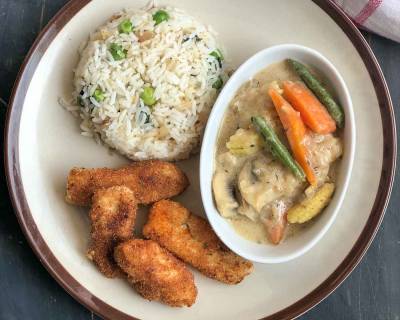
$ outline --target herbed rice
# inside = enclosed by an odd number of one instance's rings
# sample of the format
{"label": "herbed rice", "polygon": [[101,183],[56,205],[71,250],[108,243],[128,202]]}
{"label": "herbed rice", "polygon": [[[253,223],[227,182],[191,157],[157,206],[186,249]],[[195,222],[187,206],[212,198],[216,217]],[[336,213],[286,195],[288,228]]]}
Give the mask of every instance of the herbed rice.
{"label": "herbed rice", "polygon": [[[186,158],[197,149],[203,129],[219,91],[212,87],[219,78],[225,81],[227,77],[220,60],[209,54],[222,47],[217,43],[215,32],[180,10],[168,7],[164,8],[155,7],[147,10],[125,11],[113,16],[108,23],[93,33],[81,52],[81,59],[75,72],[74,85],[75,89],[74,98],[82,106],[69,108],[73,112],[78,112],[82,120],[80,127],[83,135],[99,137],[106,143],[128,157],[135,160],[153,159],[177,160]],[[139,96],[147,85],[155,89],[156,104],[150,107],[146,106]],[[115,43],[123,47],[126,53],[126,59],[115,61],[110,51],[110,46]],[[161,9],[169,13],[170,19],[157,25],[153,20],[153,14]],[[126,19],[130,20],[134,27],[133,32],[126,34],[118,32],[120,23]],[[99,102],[93,97],[97,88],[104,92],[104,100]]]}

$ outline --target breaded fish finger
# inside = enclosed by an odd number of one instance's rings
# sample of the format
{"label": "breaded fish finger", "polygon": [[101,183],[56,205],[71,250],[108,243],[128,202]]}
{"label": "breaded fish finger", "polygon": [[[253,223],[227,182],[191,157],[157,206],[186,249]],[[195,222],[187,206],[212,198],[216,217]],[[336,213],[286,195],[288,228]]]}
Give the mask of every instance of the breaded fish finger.
{"label": "breaded fish finger", "polygon": [[128,280],[141,296],[149,300],[156,300],[175,307],[190,306],[195,302],[197,294],[197,289],[195,285],[193,275],[184,264],[165,249],[160,246],[155,242],[151,240],[133,239],[120,244],[116,247],[114,253],[115,260],[123,271],[128,275]]}
{"label": "breaded fish finger", "polygon": [[168,200],[163,200],[154,204],[151,208],[148,221],[143,230],[144,236],[157,242],[179,258],[196,268],[205,275],[212,278],[228,284],[235,284],[241,282],[246,275],[252,272],[252,263],[242,258],[231,251],[221,242],[207,221],[191,213],[179,203]]}
{"label": "breaded fish finger", "polygon": [[149,204],[163,199],[172,197],[181,193],[186,189],[189,184],[188,180],[184,173],[174,164],[162,161],[153,160],[148,161],[134,162],[133,164],[119,169],[113,169],[105,168],[95,169],[73,168],[69,174],[67,184],[66,201],[72,204],[83,206],[90,205],[93,193],[98,189],[121,185],[127,186],[134,192],[136,199],[139,204]]}
{"label": "breaded fish finger", "polygon": [[116,276],[121,273],[113,258],[113,252],[116,245],[133,237],[133,231],[136,217],[137,205],[133,192],[129,188],[122,186],[116,186],[105,189],[100,189],[96,191],[93,197],[93,204],[89,214],[91,222],[91,239],[87,255],[88,258],[93,261],[100,271],[107,277],[111,278]]}

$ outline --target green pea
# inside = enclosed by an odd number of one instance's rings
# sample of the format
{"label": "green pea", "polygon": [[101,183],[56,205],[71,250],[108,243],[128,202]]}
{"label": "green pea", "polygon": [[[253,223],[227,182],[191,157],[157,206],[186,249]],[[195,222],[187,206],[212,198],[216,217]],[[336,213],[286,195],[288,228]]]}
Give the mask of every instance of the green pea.
{"label": "green pea", "polygon": [[140,97],[143,101],[144,104],[148,106],[152,106],[157,102],[154,96],[155,89],[151,87],[145,87],[140,95]]}
{"label": "green pea", "polygon": [[105,98],[104,93],[101,89],[97,88],[94,92],[93,94],[93,98],[98,102],[100,102],[104,101]]}
{"label": "green pea", "polygon": [[223,81],[221,77],[217,77],[219,78],[213,83],[212,87],[217,90],[221,89],[223,85]]}
{"label": "green pea", "polygon": [[153,20],[155,21],[155,25],[157,25],[163,22],[164,21],[168,21],[170,17],[168,13],[167,12],[163,10],[158,10],[153,16]]}
{"label": "green pea", "polygon": [[113,57],[115,61],[118,61],[123,59],[126,58],[127,52],[127,50],[124,50],[121,45],[115,44],[117,43],[112,43],[109,50]]}
{"label": "green pea", "polygon": [[132,22],[128,19],[126,19],[121,22],[118,27],[119,33],[123,33],[128,34],[132,32],[133,28]]}

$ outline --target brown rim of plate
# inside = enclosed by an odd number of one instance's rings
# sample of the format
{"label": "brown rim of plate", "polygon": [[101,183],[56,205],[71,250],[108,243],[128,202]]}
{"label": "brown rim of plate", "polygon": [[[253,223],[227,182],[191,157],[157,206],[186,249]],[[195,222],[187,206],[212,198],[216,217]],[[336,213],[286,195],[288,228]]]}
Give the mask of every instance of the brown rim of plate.
{"label": "brown rim of plate", "polygon": [[[93,295],[67,272],[48,247],[39,231],[31,214],[23,188],[19,160],[19,125],[25,96],[34,73],[43,55],[60,30],[91,0],[71,0],[59,11],[39,35],[25,59],[23,63],[15,83],[6,118],[5,141],[5,167],[8,186],[13,206],[22,229],[31,247],[43,265],[61,286],[72,296],[86,307],[107,320],[133,320],[137,319],[114,308]],[[311,0],[323,10],[338,24],[354,45],[364,62],[375,88],[379,104],[383,129],[383,161],[380,182],[374,204],[366,224],[354,246],[342,262],[328,278],[316,288],[300,300],[280,311],[265,318],[269,320],[276,319],[292,319],[301,315],[322,301],[340,285],[357,265],[370,245],[381,223],[389,200],[394,178],[397,150],[395,121],[393,107],[389,91],[380,67],[370,47],[357,28],[338,6],[330,0]]]}

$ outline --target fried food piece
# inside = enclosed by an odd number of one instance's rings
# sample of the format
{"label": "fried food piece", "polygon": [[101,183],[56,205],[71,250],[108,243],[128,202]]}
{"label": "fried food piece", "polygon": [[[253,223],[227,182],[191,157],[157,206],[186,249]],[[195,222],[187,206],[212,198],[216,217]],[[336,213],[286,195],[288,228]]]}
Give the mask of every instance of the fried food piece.
{"label": "fried food piece", "polygon": [[159,301],[174,307],[190,306],[195,302],[197,294],[197,289],[194,282],[194,276],[184,264],[165,249],[152,240],[133,239],[120,244],[116,247],[114,253],[115,260],[123,271],[128,275],[128,280],[141,296],[149,300],[154,300]]}
{"label": "fried food piece", "polygon": [[73,168],[70,172],[68,177],[67,186],[66,201],[72,204],[83,206],[90,205],[93,193],[98,189],[121,185],[127,186],[134,192],[136,199],[139,204],[147,204],[175,196],[183,192],[189,184],[188,180],[184,173],[174,164],[162,161],[153,160],[148,161],[134,162],[133,164],[119,169],[113,169],[105,168],[95,169]]}
{"label": "fried food piece", "polygon": [[252,272],[252,263],[242,258],[231,251],[221,242],[207,221],[191,213],[179,203],[168,200],[163,200],[154,204],[150,210],[149,219],[143,230],[144,236],[157,242],[179,258],[193,266],[205,275],[209,277],[228,284],[236,284],[242,281],[245,276]]}
{"label": "fried food piece", "polygon": [[121,273],[113,258],[114,249],[116,245],[133,237],[133,231],[135,223],[137,208],[137,203],[134,194],[129,188],[122,186],[117,186],[106,189],[100,189],[96,191],[93,197],[93,204],[89,214],[91,222],[91,240],[89,248],[87,252],[87,257],[94,262],[100,271],[107,277],[112,278],[117,276]]}

